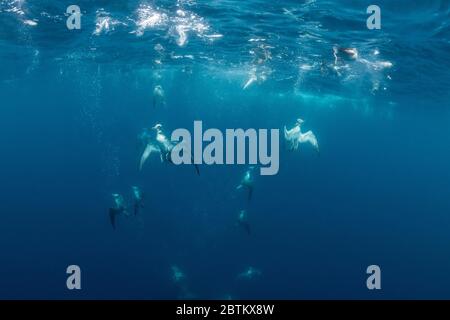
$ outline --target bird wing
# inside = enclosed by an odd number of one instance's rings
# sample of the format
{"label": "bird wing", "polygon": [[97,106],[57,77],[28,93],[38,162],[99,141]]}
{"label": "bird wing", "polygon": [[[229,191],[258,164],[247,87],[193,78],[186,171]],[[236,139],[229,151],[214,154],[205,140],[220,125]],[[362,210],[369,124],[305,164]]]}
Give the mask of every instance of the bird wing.
{"label": "bird wing", "polygon": [[169,158],[168,160],[173,163],[170,157],[172,152],[174,148],[180,148],[180,146],[183,150],[183,152],[187,152],[187,153],[190,157],[191,161],[191,164],[193,164],[195,169],[198,176],[200,176],[200,172],[199,167],[194,161],[194,157],[191,151],[190,146],[185,142],[187,141],[182,141],[174,144],[173,141],[170,149]]}
{"label": "bird wing", "polygon": [[289,130],[288,130],[285,125],[284,130],[284,135],[286,140],[290,141],[299,139],[299,137],[301,133],[298,126],[296,126]]}
{"label": "bird wing", "polygon": [[143,165],[147,159],[153,151],[159,151],[159,149],[155,146],[153,144],[149,143],[146,147],[141,157],[140,161],[139,170],[142,170]]}
{"label": "bird wing", "polygon": [[308,132],[301,134],[300,135],[298,141],[298,142],[303,143],[310,143],[318,152],[319,148],[317,139],[315,135],[312,131],[308,131]]}
{"label": "bird wing", "polygon": [[257,79],[256,75],[252,74],[246,83],[243,87],[243,90],[247,89],[250,85],[254,83]]}

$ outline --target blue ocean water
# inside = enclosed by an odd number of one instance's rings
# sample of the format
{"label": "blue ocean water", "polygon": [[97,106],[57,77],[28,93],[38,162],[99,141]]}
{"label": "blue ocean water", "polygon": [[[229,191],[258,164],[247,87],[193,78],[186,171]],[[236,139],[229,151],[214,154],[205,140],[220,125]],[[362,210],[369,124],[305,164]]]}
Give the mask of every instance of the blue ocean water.
{"label": "blue ocean water", "polygon": [[[252,0],[88,1],[0,0],[0,136],[2,148],[0,162],[0,298],[7,299],[170,299],[185,298],[218,299],[351,299],[450,298],[450,90],[450,1],[376,1],[381,10],[381,30],[368,30],[366,9],[373,1],[321,0],[273,1]],[[160,122],[168,132],[177,128],[192,128],[194,119],[203,121],[204,128],[291,128],[298,117],[305,119],[304,128],[315,132],[320,146],[320,157],[309,146],[293,152],[280,148],[280,172],[273,176],[255,176],[253,196],[248,202],[244,191],[235,189],[247,169],[246,165],[200,166],[200,176],[189,166],[173,166],[151,157],[140,172],[137,168],[142,151],[138,136],[142,130]],[[136,217],[119,217],[114,231],[107,215],[115,192],[129,198],[133,184],[145,192],[144,207]],[[66,267],[74,264],[81,267],[82,290],[66,289]],[[366,267],[373,264],[381,266],[381,290],[366,289]],[[81,8],[81,30],[68,30],[66,8],[74,3]],[[251,236],[237,226],[237,215],[241,209],[247,209]],[[250,279],[238,276],[251,266],[261,273]],[[351,57],[332,48],[356,48],[358,57]],[[154,87],[159,85],[164,91],[163,101],[155,103]],[[174,278],[174,266],[185,275],[179,282]]]}

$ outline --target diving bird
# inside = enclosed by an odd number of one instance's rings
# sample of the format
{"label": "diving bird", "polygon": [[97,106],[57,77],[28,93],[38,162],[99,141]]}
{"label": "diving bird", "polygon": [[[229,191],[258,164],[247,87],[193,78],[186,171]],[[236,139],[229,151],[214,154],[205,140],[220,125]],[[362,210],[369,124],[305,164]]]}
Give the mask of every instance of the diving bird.
{"label": "diving bird", "polygon": [[296,122],[294,127],[288,131],[285,125],[284,128],[284,138],[288,144],[289,150],[298,150],[299,144],[304,143],[310,143],[319,154],[319,147],[317,139],[315,135],[312,131],[308,131],[304,133],[301,132],[301,126],[305,121],[299,118]]}
{"label": "diving bird", "polygon": [[249,77],[247,81],[243,86],[243,90],[245,90],[249,87],[254,83],[256,82],[259,84],[264,82],[267,80],[267,76],[269,72],[270,74],[269,70],[262,68],[262,69],[258,71],[256,67],[254,68],[252,68],[249,73]]}
{"label": "diving bird", "polygon": [[236,190],[238,190],[243,188],[247,188],[248,192],[248,200],[250,201],[252,197],[253,189],[253,174],[254,166],[251,166],[246,172],[240,183],[236,188]]}
{"label": "diving bird", "polygon": [[[167,137],[162,130],[162,124],[157,124],[151,128],[156,134],[155,140],[151,137],[153,136],[147,132],[145,134],[141,134],[141,139],[146,139],[146,146],[140,160],[139,169],[142,170],[143,165],[146,161],[152,152],[157,152],[160,154],[161,162],[166,162],[173,163],[171,159],[171,152],[175,145]],[[199,169],[197,164],[193,164],[198,175],[200,175]],[[193,158],[191,155],[191,161]]]}
{"label": "diving bird", "polygon": [[160,154],[161,162],[169,161],[171,149],[173,148],[172,144],[162,131],[162,124],[157,123],[154,127],[150,128],[156,133],[156,138],[152,140],[152,136],[149,131],[145,130],[141,135],[141,139],[146,139],[146,147],[141,157],[140,164],[139,168],[142,169],[143,165],[148,158],[152,152],[157,152]]}
{"label": "diving bird", "polygon": [[110,221],[114,230],[116,227],[116,218],[119,214],[123,214],[127,216],[129,216],[125,202],[123,196],[119,194],[112,194],[113,202],[113,206],[109,209],[109,213]]}
{"label": "diving bird", "polygon": [[164,91],[161,85],[157,85],[154,87],[153,94],[153,107],[157,107],[159,105],[165,105],[165,96]]}
{"label": "diving bird", "polygon": [[257,81],[258,78],[256,74],[256,71],[251,71],[249,75],[249,77],[246,83],[244,84],[243,89],[244,90],[246,89],[256,81]]}
{"label": "diving bird", "polygon": [[134,215],[137,215],[140,209],[144,208],[143,201],[143,194],[140,188],[136,186],[132,186],[132,195],[134,210]]}
{"label": "diving bird", "polygon": [[250,234],[250,226],[248,220],[248,215],[246,210],[241,210],[239,213],[237,221],[238,221],[238,225],[242,227],[246,232],[249,236]]}

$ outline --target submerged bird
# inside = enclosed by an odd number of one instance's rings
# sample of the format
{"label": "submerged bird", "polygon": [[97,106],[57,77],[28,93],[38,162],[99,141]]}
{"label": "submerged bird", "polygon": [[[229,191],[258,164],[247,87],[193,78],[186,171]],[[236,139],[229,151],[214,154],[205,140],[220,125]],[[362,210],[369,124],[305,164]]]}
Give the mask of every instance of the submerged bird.
{"label": "submerged bird", "polygon": [[245,90],[246,89],[256,81],[258,80],[258,78],[256,74],[256,70],[252,70],[249,74],[249,77],[247,81],[243,86],[243,90]]}
{"label": "submerged bird", "polygon": [[164,91],[161,85],[157,85],[154,87],[153,94],[153,107],[157,107],[159,105],[165,105],[165,96]]}
{"label": "submerged bird", "polygon": [[[151,134],[147,130],[139,137],[146,140],[146,147],[142,155],[140,160],[139,169],[142,170],[143,165],[146,161],[152,152],[157,152],[160,154],[161,162],[167,162],[172,163],[171,154],[172,149],[175,147],[175,144],[171,142],[163,132],[162,129],[162,124],[157,123],[154,127],[150,128],[155,131],[157,136],[153,139]],[[198,175],[200,175],[199,169],[197,164],[193,164]]]}
{"label": "submerged bird", "polygon": [[252,267],[248,267],[245,271],[239,274],[238,277],[239,278],[250,280],[256,277],[261,275],[262,273],[261,271]]}
{"label": "submerged bird", "polygon": [[116,227],[116,218],[119,214],[123,214],[127,216],[129,216],[129,214],[127,210],[123,196],[119,194],[112,194],[113,201],[113,205],[109,210],[110,221],[114,230]]}
{"label": "submerged bird", "polygon": [[243,86],[243,90],[245,90],[249,87],[254,83],[256,82],[259,84],[265,82],[267,79],[268,73],[270,73],[269,70],[262,68],[263,69],[258,71],[256,67],[254,68],[252,68],[249,73],[249,77],[246,82]]}
{"label": "submerged bird", "polygon": [[175,265],[173,265],[172,267],[171,265],[172,275],[172,280],[176,283],[178,283],[182,281],[186,278],[185,274],[182,272],[180,268]]}
{"label": "submerged bird", "polygon": [[152,152],[156,152],[160,153],[161,162],[168,161],[169,154],[172,148],[172,144],[167,137],[163,134],[162,129],[162,124],[157,124],[150,129],[156,131],[156,137],[154,140],[150,131],[144,130],[140,137],[141,139],[145,141],[146,146],[144,151],[141,157],[140,164],[139,168],[142,169],[143,165]]}
{"label": "submerged bird", "polygon": [[289,130],[286,129],[286,126],[284,126],[284,136],[286,141],[288,145],[289,150],[297,150],[300,143],[310,143],[319,154],[319,147],[317,139],[315,135],[312,131],[308,131],[304,133],[301,132],[301,126],[305,121],[301,119],[297,119],[295,126]]}
{"label": "submerged bird", "polygon": [[335,64],[337,63],[338,57],[342,55],[344,59],[345,58],[349,58],[354,60],[358,59],[359,56],[358,51],[356,48],[346,47],[333,47],[333,54],[335,58]]}
{"label": "submerged bird", "polygon": [[248,220],[248,215],[246,210],[242,210],[239,212],[238,219],[238,225],[242,227],[246,232],[249,236],[251,232],[250,230],[250,226]]}
{"label": "submerged bird", "polygon": [[143,201],[143,194],[140,188],[136,186],[132,186],[132,194],[134,210],[134,215],[137,215],[140,209],[144,208]]}
{"label": "submerged bird", "polygon": [[252,165],[246,172],[240,183],[236,188],[236,190],[242,189],[243,188],[247,188],[248,190],[248,200],[250,201],[252,197],[253,189],[253,172],[254,168]]}

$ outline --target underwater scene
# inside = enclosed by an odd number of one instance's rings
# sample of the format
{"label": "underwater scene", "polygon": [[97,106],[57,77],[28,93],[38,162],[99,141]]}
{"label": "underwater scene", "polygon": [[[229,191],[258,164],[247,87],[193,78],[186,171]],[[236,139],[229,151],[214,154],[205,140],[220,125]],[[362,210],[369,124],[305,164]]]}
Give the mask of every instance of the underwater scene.
{"label": "underwater scene", "polygon": [[61,0],[0,0],[0,182],[0,299],[218,299],[450,299],[450,1],[260,0]]}

